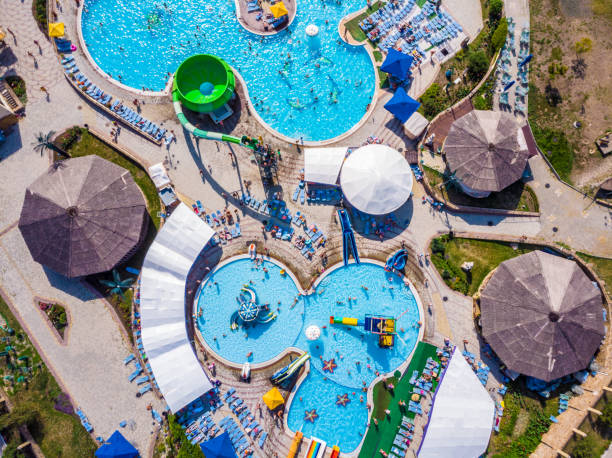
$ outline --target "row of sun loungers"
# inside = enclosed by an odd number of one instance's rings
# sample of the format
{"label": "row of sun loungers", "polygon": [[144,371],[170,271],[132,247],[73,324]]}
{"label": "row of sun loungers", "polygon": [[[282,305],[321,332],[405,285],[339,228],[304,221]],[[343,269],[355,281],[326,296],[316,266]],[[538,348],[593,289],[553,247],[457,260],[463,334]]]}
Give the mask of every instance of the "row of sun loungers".
{"label": "row of sun loungers", "polygon": [[107,94],[88,79],[84,73],[80,72],[78,67],[72,56],[62,58],[61,63],[64,68],[65,73],[82,92],[95,102],[103,106],[126,124],[160,144],[166,133],[166,129],[159,127],[154,123],[144,118],[130,108],[122,104],[120,100],[116,99],[113,102],[113,97],[109,94]]}
{"label": "row of sun loungers", "polygon": [[[224,397],[233,413],[237,417],[239,422],[250,437],[254,440],[261,434],[259,438],[259,447],[263,448],[266,439],[268,435],[255,420],[255,415],[252,414],[246,405],[235,393],[235,388],[230,388]],[[230,433],[230,437],[236,449],[239,453],[243,453],[248,447],[249,442],[244,436],[240,428],[233,418],[227,417],[220,422],[220,425]]]}
{"label": "row of sun loungers", "polygon": [[93,429],[92,425],[89,423],[87,418],[83,412],[80,408],[76,408],[76,413],[79,418],[81,423],[88,433],[92,433]]}

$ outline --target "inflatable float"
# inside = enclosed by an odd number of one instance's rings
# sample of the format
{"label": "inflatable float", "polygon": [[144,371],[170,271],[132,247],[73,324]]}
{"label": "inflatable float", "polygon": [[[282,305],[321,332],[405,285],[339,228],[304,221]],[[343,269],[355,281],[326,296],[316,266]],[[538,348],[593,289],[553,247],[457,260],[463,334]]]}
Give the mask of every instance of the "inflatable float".
{"label": "inflatable float", "polygon": [[251,370],[249,362],[245,362],[242,367],[241,376],[242,380],[246,381],[249,380],[251,372]]}
{"label": "inflatable float", "polygon": [[324,456],[327,446],[326,442],[325,442],[320,439],[311,436],[311,443],[305,458],[321,458]]}

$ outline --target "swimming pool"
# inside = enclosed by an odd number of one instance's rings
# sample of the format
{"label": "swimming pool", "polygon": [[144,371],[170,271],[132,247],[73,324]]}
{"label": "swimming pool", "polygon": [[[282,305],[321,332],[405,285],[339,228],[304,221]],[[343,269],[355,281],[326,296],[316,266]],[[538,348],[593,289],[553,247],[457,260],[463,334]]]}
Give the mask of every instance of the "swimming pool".
{"label": "swimming pool", "polygon": [[[216,1],[168,0],[159,3],[130,0],[85,0],[82,16],[82,34],[90,55],[101,69],[122,83],[138,89],[163,90],[169,72],[173,73],[184,59],[196,53],[210,53],[225,59],[245,79],[252,102],[261,118],[276,131],[292,138],[316,141],[333,138],[347,131],[363,117],[374,93],[375,75],[371,60],[364,48],[351,46],[340,39],[337,30],[340,19],[364,6],[363,0],[334,0],[302,1],[298,3],[296,16],[288,31],[264,38],[246,31],[237,21],[234,0]],[[310,23],[319,26],[319,35],[314,40],[306,35],[305,30]]]}
{"label": "swimming pool", "polygon": [[[391,372],[407,359],[416,344],[419,333],[417,323],[420,319],[419,309],[414,295],[398,276],[385,272],[381,266],[365,262],[335,269],[322,279],[312,296],[300,296],[293,306],[299,291],[290,277],[281,275],[281,267],[271,262],[263,263],[268,272],[256,268],[250,259],[240,259],[228,263],[212,273],[201,289],[196,308],[198,312],[197,325],[206,343],[223,358],[238,364],[244,363],[247,359],[253,363],[269,361],[291,345],[311,353],[311,371],[299,387],[289,408],[287,420],[291,430],[302,430],[306,436],[317,436],[332,445],[337,443],[344,453],[356,449],[365,431],[368,416],[363,388],[369,386],[379,373]],[[270,308],[278,314],[277,319],[269,323],[233,332],[229,330],[229,321],[233,312],[237,307],[236,297],[245,283],[256,291],[260,303],[270,302]],[[392,349],[379,348],[376,336],[365,332],[363,328],[329,324],[329,317],[355,317],[362,321],[366,314],[394,316],[397,321],[398,338]],[[302,330],[311,325],[318,325],[322,332],[318,341],[308,341]],[[313,423],[304,421],[305,410],[317,409],[318,418]],[[323,363],[333,358],[338,367],[332,373],[323,370]],[[336,405],[337,396],[348,395],[350,402],[345,406]]]}

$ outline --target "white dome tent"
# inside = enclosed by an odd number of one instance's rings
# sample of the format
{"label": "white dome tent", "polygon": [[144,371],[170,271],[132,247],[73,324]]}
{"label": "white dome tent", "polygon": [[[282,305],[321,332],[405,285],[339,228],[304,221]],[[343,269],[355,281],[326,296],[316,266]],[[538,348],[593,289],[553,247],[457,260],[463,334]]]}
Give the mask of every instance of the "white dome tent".
{"label": "white dome tent", "polygon": [[345,196],[352,206],[365,213],[373,215],[380,215],[387,214],[396,210],[404,204],[410,196],[413,183],[413,175],[409,165],[403,155],[389,146],[377,144],[371,144],[356,149],[345,161],[340,174],[340,183]]}
{"label": "white dome tent", "polygon": [[493,400],[464,358],[459,350],[456,348],[433,400],[432,412],[418,454],[418,458],[436,458],[440,457],[471,458],[480,456],[486,451],[492,430],[495,406]]}

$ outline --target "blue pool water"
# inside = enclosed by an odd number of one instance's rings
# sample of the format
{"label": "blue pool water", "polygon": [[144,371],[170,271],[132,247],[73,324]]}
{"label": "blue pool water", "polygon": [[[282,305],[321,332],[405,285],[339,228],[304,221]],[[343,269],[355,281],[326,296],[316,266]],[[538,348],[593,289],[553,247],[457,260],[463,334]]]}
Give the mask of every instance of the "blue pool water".
{"label": "blue pool water", "polygon": [[[299,298],[293,307],[298,290],[291,277],[280,275],[280,267],[270,262],[265,262],[267,273],[246,258],[229,263],[215,271],[204,285],[198,299],[197,310],[201,312],[197,325],[208,345],[224,358],[240,364],[246,361],[248,353],[253,352],[248,360],[257,363],[269,360],[289,346],[295,346],[311,354],[311,372],[298,388],[288,413],[288,425],[293,430],[302,430],[306,436],[317,436],[332,445],[337,443],[344,452],[354,450],[359,444],[365,431],[368,416],[363,388],[369,386],[379,372],[384,373],[393,371],[409,356],[417,342],[419,313],[415,298],[399,277],[388,273],[380,266],[368,263],[354,264],[334,270],[321,281],[313,295]],[[242,285],[251,282],[260,303],[268,303],[279,316],[273,322],[233,332],[229,328],[230,318],[237,306],[236,298]],[[329,324],[329,316],[352,317],[362,320],[366,314],[394,316],[397,320],[398,337],[392,349],[380,349],[376,336],[364,332],[362,328]],[[309,325],[318,325],[322,331],[321,337],[313,342],[307,340],[303,332]],[[338,364],[333,374],[323,371],[323,360],[333,359]],[[303,421],[305,410],[316,409],[319,418],[313,423]],[[350,403],[345,406],[336,405],[337,395],[349,394]]]}
{"label": "blue pool water", "polygon": [[[289,29],[271,37],[262,38],[247,31],[237,22],[233,0],[216,1],[170,0],[155,3],[130,0],[86,0],[82,18],[82,34],[92,57],[105,72],[125,84],[140,89],[144,87],[159,91],[165,87],[168,72],[173,73],[184,58],[197,53],[210,53],[223,58],[244,77],[253,103],[265,122],[279,132],[293,138],[302,137],[306,140],[323,140],[337,136],[348,130],[363,117],[374,93],[375,77],[372,62],[363,47],[353,47],[341,41],[337,29],[340,19],[364,6],[363,0],[342,0],[340,4],[333,0],[299,1],[296,17]],[[304,32],[309,23],[319,26],[318,46]]]}

